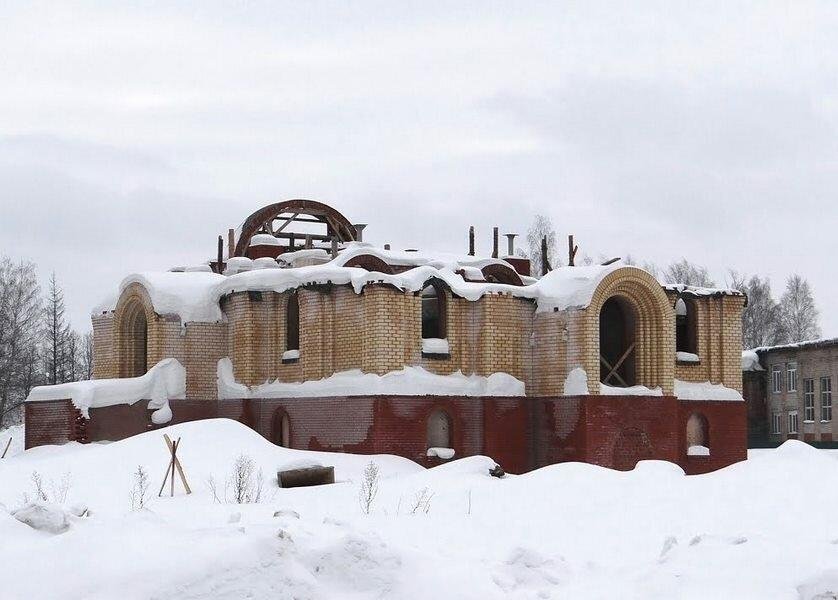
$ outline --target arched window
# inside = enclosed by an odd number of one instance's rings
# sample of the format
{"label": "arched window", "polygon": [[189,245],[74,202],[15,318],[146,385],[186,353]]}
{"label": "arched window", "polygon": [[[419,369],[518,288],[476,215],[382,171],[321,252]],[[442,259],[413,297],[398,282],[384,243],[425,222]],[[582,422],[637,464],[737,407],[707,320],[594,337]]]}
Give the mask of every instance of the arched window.
{"label": "arched window", "polygon": [[446,319],[445,302],[445,294],[443,290],[437,288],[434,284],[429,284],[421,291],[422,313],[422,339],[430,339],[434,338],[445,339],[446,335],[445,323]]}
{"label": "arched window", "polygon": [[617,387],[629,387],[635,385],[636,381],[635,363],[636,347],[635,332],[636,318],[634,309],[629,300],[619,296],[615,296],[608,299],[603,305],[600,312],[599,332],[600,352],[600,381],[604,384]]}
{"label": "arched window", "polygon": [[132,301],[125,312],[122,328],[123,346],[123,362],[121,372],[122,377],[138,377],[144,375],[148,370],[148,326],[146,314],[143,305],[138,301]]}
{"label": "arched window", "polygon": [[689,299],[679,298],[676,303],[675,307],[676,321],[676,351],[697,354],[696,331],[696,313],[695,302]]}
{"label": "arched window", "polygon": [[710,454],[709,428],[707,420],[701,413],[693,413],[687,421],[686,430],[686,436],[687,454],[693,456],[706,456]]}
{"label": "arched window", "polygon": [[286,351],[290,351],[299,350],[299,338],[300,334],[299,317],[299,309],[298,294],[294,291],[289,297],[286,309]]}
{"label": "arched window", "polygon": [[448,414],[442,410],[437,410],[430,415],[427,422],[427,444],[428,448],[451,448],[451,420]]}
{"label": "arched window", "polygon": [[274,413],[273,426],[273,442],[277,445],[287,448],[290,448],[291,437],[290,420],[287,413],[283,409],[279,409]]}

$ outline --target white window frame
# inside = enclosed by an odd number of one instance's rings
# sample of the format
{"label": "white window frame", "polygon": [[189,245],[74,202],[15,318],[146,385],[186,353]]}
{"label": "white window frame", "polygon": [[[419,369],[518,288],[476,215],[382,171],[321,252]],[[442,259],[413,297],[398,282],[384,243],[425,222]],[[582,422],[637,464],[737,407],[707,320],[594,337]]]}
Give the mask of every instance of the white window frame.
{"label": "white window frame", "polygon": [[787,364],[786,372],[787,389],[788,392],[797,392],[797,362],[791,362]]}
{"label": "white window frame", "polygon": [[820,392],[821,414],[821,422],[830,422],[832,419],[832,392],[831,377],[820,377]]}
{"label": "white window frame", "polygon": [[771,373],[772,375],[772,393],[777,394],[782,392],[783,372],[782,365],[773,365]]}
{"label": "white window frame", "polygon": [[799,422],[798,411],[792,411],[788,413],[788,434],[792,435],[798,433]]}
{"label": "white window frame", "polygon": [[781,413],[772,413],[772,429],[771,434],[781,434]]}
{"label": "white window frame", "polygon": [[813,378],[804,378],[804,422],[814,422],[815,414],[815,382]]}

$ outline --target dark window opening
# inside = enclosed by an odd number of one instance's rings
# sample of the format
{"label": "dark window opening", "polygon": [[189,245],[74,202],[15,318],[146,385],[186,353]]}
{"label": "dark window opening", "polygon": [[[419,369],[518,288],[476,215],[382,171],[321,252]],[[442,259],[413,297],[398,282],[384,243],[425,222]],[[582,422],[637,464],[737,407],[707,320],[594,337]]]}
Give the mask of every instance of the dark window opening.
{"label": "dark window opening", "polygon": [[600,370],[600,381],[605,384],[616,387],[628,387],[636,384],[635,365],[635,313],[629,302],[623,298],[615,296],[607,300],[601,308],[599,322]]}
{"label": "dark window opening", "polygon": [[694,301],[679,298],[676,303],[675,307],[676,319],[676,351],[697,354],[696,317],[696,310]]}
{"label": "dark window opening", "polygon": [[422,339],[437,338],[446,339],[445,322],[445,296],[444,292],[433,285],[428,285],[422,291],[421,296]]}
{"label": "dark window opening", "polygon": [[290,294],[286,309],[286,350],[299,350],[299,338],[300,334],[299,321],[299,306],[297,292]]}

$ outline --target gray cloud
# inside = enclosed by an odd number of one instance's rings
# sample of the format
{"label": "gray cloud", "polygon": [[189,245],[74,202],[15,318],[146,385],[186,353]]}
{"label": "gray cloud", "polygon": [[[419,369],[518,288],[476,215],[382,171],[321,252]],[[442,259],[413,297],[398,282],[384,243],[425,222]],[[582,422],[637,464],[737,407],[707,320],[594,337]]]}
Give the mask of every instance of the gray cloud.
{"label": "gray cloud", "polygon": [[45,274],[54,269],[65,285],[75,326],[85,328],[88,309],[129,271],[162,268],[209,258],[216,237],[260,206],[287,197],[311,197],[331,203],[353,220],[369,222],[368,239],[406,247],[464,250],[468,225],[477,226],[479,247],[488,251],[492,225],[524,234],[535,211],[550,215],[561,235],[572,232],[588,255],[626,255],[663,263],[685,256],[708,265],[721,283],[727,267],[770,275],[777,288],[788,273],[799,272],[811,280],[823,314],[824,333],[838,335],[838,315],[828,300],[838,293],[832,260],[838,216],[832,201],[838,180],[835,134],[838,112],[836,13],[830,3],[769,3],[636,5],[621,11],[611,3],[516,4],[460,3],[453,9],[373,3],[359,5],[256,3],[233,6],[214,2],[118,7],[93,2],[4,9],[0,56],[0,252],[36,260]]}

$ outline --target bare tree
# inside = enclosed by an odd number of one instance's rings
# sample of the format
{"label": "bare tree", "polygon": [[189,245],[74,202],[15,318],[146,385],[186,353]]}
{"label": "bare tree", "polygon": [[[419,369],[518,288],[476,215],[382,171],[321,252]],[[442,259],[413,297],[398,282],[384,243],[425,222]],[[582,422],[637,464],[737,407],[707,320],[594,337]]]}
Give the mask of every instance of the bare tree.
{"label": "bare tree", "polygon": [[51,274],[45,312],[46,364],[47,378],[50,384],[65,383],[70,375],[66,372],[70,330],[65,317],[64,297],[63,292],[57,283],[55,273]]}
{"label": "bare tree", "polygon": [[729,274],[729,285],[733,288],[744,292],[747,296],[748,302],[742,313],[742,327],[743,347],[752,348],[763,346],[769,346],[785,342],[787,338],[779,305],[774,299],[772,295],[770,280],[756,275],[749,278],[732,270]]}
{"label": "bare tree", "polygon": [[780,299],[780,309],[785,331],[788,337],[788,341],[794,342],[814,339],[820,336],[819,313],[816,307],[812,291],[808,281],[796,273],[787,279],[785,291]]}
{"label": "bare tree", "polygon": [[41,315],[40,289],[34,264],[27,262],[14,263],[7,257],[0,257],[0,426],[19,421],[21,406],[31,387],[40,383],[39,352],[41,333],[39,322]]}
{"label": "bare tree", "polygon": [[93,378],[93,348],[94,338],[92,332],[86,332],[81,339],[80,372],[80,379],[89,380]]}
{"label": "bare tree", "polygon": [[699,287],[715,287],[715,283],[710,276],[706,267],[691,263],[686,258],[682,258],[681,261],[671,263],[663,273],[663,278],[666,283],[676,283]]}
{"label": "bare tree", "polygon": [[532,273],[540,275],[541,271],[542,257],[541,247],[543,238],[546,238],[548,251],[547,258],[550,265],[554,268],[560,265],[560,261],[557,254],[557,238],[555,230],[549,217],[539,214],[534,217],[533,222],[527,233],[527,240],[532,268]]}

